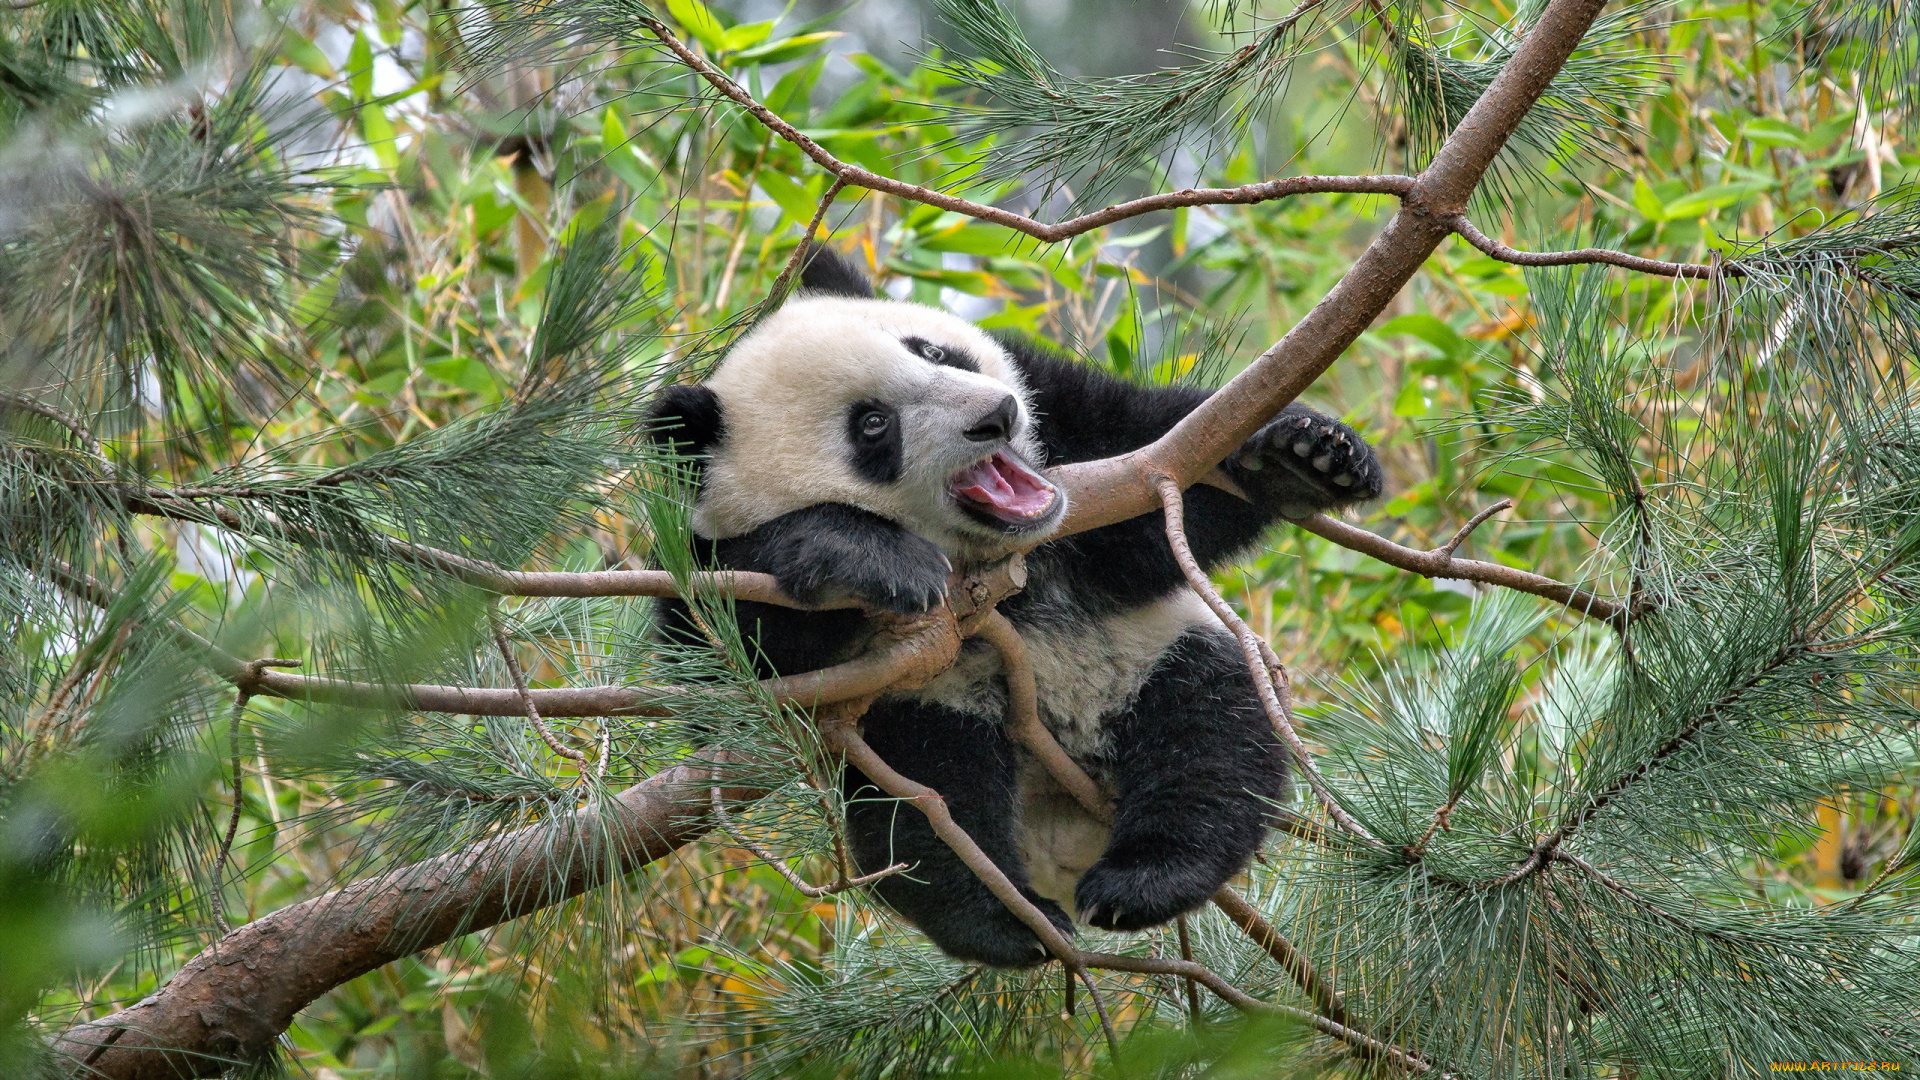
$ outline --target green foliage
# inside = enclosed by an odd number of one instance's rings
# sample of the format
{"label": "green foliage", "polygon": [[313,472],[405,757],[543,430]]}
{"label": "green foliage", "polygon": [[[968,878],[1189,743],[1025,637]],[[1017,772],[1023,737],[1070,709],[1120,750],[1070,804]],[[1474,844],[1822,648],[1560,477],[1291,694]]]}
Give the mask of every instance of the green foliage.
{"label": "green foliage", "polygon": [[[728,601],[699,598],[706,644],[653,641],[647,605],[620,598],[495,600],[419,548],[525,569],[693,569],[684,469],[637,438],[651,391],[695,373],[760,312],[828,186],[818,167],[671,63],[637,18],[659,19],[769,107],[849,163],[972,198],[1055,211],[1178,185],[1230,187],[1293,172],[1419,171],[1507,57],[1540,5],[1198,5],[1183,64],[1145,73],[1069,72],[1048,37],[989,0],[935,4],[961,49],[889,58],[821,22],[745,17],[695,0],[470,5],[48,0],[0,19],[0,1011],[0,1074],[41,1067],[38,1035],[139,998],[210,940],[216,908],[234,922],[518,828],[559,846],[591,840],[592,806],[704,744],[752,761],[716,779],[773,792],[734,819],[737,832],[817,883],[838,870],[838,767],[805,717],[759,697]],[[1344,995],[1348,1016],[1464,1077],[1758,1072],[1770,1059],[1916,1059],[1916,550],[1916,206],[1903,141],[1914,110],[1912,11],[1897,4],[1634,4],[1607,14],[1498,165],[1483,228],[1544,249],[1597,244],[1739,270],[1709,286],[1596,269],[1521,272],[1456,242],[1437,252],[1390,313],[1311,392],[1383,448],[1390,495],[1363,524],[1412,546],[1435,547],[1496,497],[1516,503],[1465,540],[1460,555],[1527,569],[1651,608],[1624,636],[1535,599],[1411,576],[1289,527],[1220,583],[1292,668],[1302,726],[1343,806],[1385,843],[1277,836],[1241,887]],[[1207,994],[1196,1027],[1177,979],[1101,977],[1125,1042],[1109,1061],[1086,997],[1063,1019],[1059,972],[978,973],[943,959],[860,891],[808,899],[754,852],[721,840],[512,925],[467,936],[334,989],[293,1024],[282,1065],[334,1077],[1277,1075],[1389,1073],[1287,1018],[1247,1020]],[[1323,296],[1384,218],[1378,201],[1341,195],[1171,212],[1042,248],[996,225],[848,188],[825,216],[825,237],[898,297],[948,306],[1141,381],[1221,383]],[[550,722],[561,755],[527,721],[249,701],[229,742],[233,691],[210,671],[209,651],[300,659],[316,675],[507,687],[490,614],[535,684],[665,687],[687,716]],[[1211,911],[1190,920],[1194,957],[1262,1001],[1305,1010],[1315,1004],[1247,937]],[[1113,953],[1177,955],[1172,929],[1088,940]],[[236,781],[241,823],[223,881],[212,881]]]}

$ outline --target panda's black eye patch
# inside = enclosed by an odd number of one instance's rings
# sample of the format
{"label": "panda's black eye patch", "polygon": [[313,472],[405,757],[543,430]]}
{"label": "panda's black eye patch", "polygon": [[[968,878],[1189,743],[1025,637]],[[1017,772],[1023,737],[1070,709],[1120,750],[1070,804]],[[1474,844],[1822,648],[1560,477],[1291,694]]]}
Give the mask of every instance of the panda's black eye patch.
{"label": "panda's black eye patch", "polygon": [[938,345],[918,337],[902,338],[902,344],[915,355],[931,363],[977,373],[981,370],[978,362],[964,350],[951,346]]}
{"label": "panda's black eye patch", "polygon": [[880,401],[866,400],[853,403],[848,412],[847,427],[850,449],[850,462],[858,476],[876,483],[893,483],[903,474],[903,446],[898,416],[891,407]]}

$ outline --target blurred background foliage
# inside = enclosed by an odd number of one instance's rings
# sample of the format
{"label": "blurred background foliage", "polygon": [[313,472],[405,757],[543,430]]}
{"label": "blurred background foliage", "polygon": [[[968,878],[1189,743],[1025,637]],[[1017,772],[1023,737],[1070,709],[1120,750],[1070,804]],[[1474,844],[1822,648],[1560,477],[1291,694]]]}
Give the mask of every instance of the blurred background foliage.
{"label": "blurred background foliage", "polygon": [[[7,247],[1,388],[59,385],[120,476],[173,487],[219,487],[248,467],[328,529],[322,478],[400,458],[435,499],[473,500],[451,532],[507,563],[568,568],[646,565],[653,528],[606,474],[602,443],[562,444],[576,425],[631,423],[646,387],[763,301],[827,185],[821,172],[741,114],[687,99],[689,77],[646,54],[463,67],[467,15],[445,0],[308,0],[259,10],[211,0],[45,0],[0,5],[0,225]],[[378,667],[364,641],[455,669],[477,606],[442,596],[408,628],[402,587],[379,628],[275,585],[268,557],[214,522],[130,516],[102,540],[120,551],[116,605],[80,620],[78,637],[36,630],[34,588],[14,590],[4,825],[0,846],[0,1021],[53,1029],[142,996],[213,936],[215,905],[237,920],[282,907],[378,863],[363,842],[370,822],[410,812],[397,764],[384,780],[339,772],[316,747],[354,744],[367,721],[252,700],[239,744],[228,744],[228,694],[196,678],[180,654],[124,629],[162,617],[200,628],[239,655],[296,657],[328,672]],[[584,1069],[724,1077],[784,1059],[781,1010],[830,1000],[860,942],[898,932],[863,904],[807,900],[744,849],[695,846],[615,893],[386,967],[327,994],[286,1035],[293,1069],[316,1077],[556,1077]],[[1015,116],[956,113],[972,97],[947,47],[969,44],[929,5],[665,1],[671,20],[716,64],[843,159],[921,184],[974,189],[1055,216],[1084,200],[1301,173],[1418,171],[1455,84],[1486,58],[1484,30],[1516,17],[1508,2],[1328,6],[1320,38],[1235,128],[1182,134],[1108,177],[981,171],[984,150],[1020,140]],[[1595,63],[1628,88],[1580,99],[1598,126],[1576,140],[1545,131],[1490,196],[1513,244],[1581,232],[1654,257],[1706,262],[1757,238],[1797,238],[1910,181],[1912,68],[1876,69],[1866,41],[1906,30],[1783,0],[1686,0],[1628,11]],[[1050,247],[957,215],[849,189],[826,216],[827,241],[869,268],[884,291],[1047,341],[1133,379],[1222,381],[1290,327],[1348,266],[1392,206],[1372,197],[1325,196],[1152,215]],[[1366,527],[1424,549],[1501,496],[1517,504],[1476,532],[1461,553],[1576,581],[1604,571],[1607,493],[1574,453],[1530,449],[1486,410],[1503,395],[1538,399],[1543,370],[1533,279],[1454,240],[1443,246],[1375,328],[1307,396],[1372,439],[1388,464],[1388,498],[1359,515]],[[1318,680],[1369,684],[1390,666],[1460,642],[1476,590],[1410,576],[1285,526],[1220,583],[1293,669],[1309,706]],[[1059,79],[1111,79],[1245,43],[1214,30],[1219,7],[1240,8],[1242,31],[1283,8],[1101,0],[1028,0],[1010,10]],[[1910,840],[1917,808],[1912,775],[1821,803],[1742,871],[1772,901],[1811,909],[1850,897]],[[1708,288],[1619,273],[1587,297],[1686,400],[1707,388]],[[538,683],[614,674],[641,618],[596,601],[518,604],[512,615]],[[976,1052],[1042,1056],[994,1075],[1094,1068],[1083,1015],[1062,1023],[1057,986],[987,973],[1011,1008],[978,1018]],[[532,501],[488,502],[511,453],[454,477],[463,447],[522,421],[543,440],[538,475],[575,478]],[[1299,1035],[1223,1028],[1206,1035],[1220,1076],[1268,1066],[1267,1046]],[[233,754],[244,779],[232,874],[213,884]],[[101,327],[79,360],[47,346],[49,310]],[[1590,632],[1557,615],[1521,627],[1523,655]],[[606,347],[584,372],[541,334],[565,324]],[[1427,48],[1427,66],[1379,62],[1384,27]],[[1548,692],[1547,665],[1521,664],[1515,713]],[[13,409],[3,422],[59,444],[58,419]],[[1189,1051],[1131,1042],[1145,1076]],[[6,544],[18,555],[50,532],[14,519]],[[50,717],[79,710],[93,730],[59,740]],[[902,1012],[970,1008],[935,992]],[[599,313],[582,329],[551,314],[565,304]],[[597,261],[569,277],[562,256],[585,245]],[[47,874],[52,847],[92,870]],[[419,462],[440,432],[450,466]]]}

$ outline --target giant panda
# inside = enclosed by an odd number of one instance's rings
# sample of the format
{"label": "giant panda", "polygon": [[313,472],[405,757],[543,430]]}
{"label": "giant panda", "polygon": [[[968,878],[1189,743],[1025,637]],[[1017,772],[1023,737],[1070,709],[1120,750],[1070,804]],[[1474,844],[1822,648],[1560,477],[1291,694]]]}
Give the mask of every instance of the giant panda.
{"label": "giant panda", "polygon": [[[739,338],[703,384],[670,386],[653,401],[650,436],[698,462],[692,521],[698,556],[714,567],[769,573],[800,603],[853,599],[868,609],[919,613],[941,603],[951,570],[1028,547],[1026,589],[998,605],[1029,644],[1042,719],[1067,751],[1115,797],[1111,828],[1086,815],[1012,741],[1003,727],[1007,692],[997,653],[978,637],[965,642],[956,664],[925,689],[881,696],[863,718],[865,740],[896,770],[943,793],[953,818],[1065,935],[1078,921],[1111,931],[1150,928],[1200,906],[1251,859],[1288,784],[1289,768],[1235,642],[1185,581],[1169,548],[1160,511],[1047,542],[1067,502],[1042,469],[1125,453],[1153,442],[1208,396],[1198,387],[1140,387],[924,305],[879,299],[858,269],[821,249],[804,263],[799,293]],[[1271,523],[1377,497],[1383,477],[1373,450],[1347,425],[1293,403],[1234,451],[1222,467],[1246,498],[1203,484],[1187,492],[1187,537],[1201,565],[1213,568],[1248,550]],[[912,866],[874,885],[880,897],[951,957],[1011,968],[1044,962],[1047,950],[936,837],[922,815],[886,798],[853,766],[844,771],[848,835],[861,872],[908,862]],[[857,608],[808,611],[741,601],[737,617],[769,676],[799,674],[851,659],[870,638],[869,617]],[[700,634],[683,602],[662,601],[658,632],[696,642]]]}

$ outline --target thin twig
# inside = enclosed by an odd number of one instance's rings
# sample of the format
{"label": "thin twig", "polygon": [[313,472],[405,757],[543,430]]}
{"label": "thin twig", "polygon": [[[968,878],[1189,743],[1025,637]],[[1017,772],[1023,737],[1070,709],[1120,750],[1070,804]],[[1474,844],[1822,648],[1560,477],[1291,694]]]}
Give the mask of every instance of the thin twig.
{"label": "thin twig", "polygon": [[1359,1050],[1385,1057],[1405,1068],[1422,1073],[1433,1072],[1433,1065],[1421,1056],[1358,1031],[1308,1010],[1267,1002],[1245,993],[1202,964],[1188,961],[1087,952],[1081,954],[1089,968],[1145,974],[1191,977],[1236,1008],[1247,1013],[1270,1013],[1293,1017]]}
{"label": "thin twig", "polygon": [[1336,1023],[1349,1026],[1342,996],[1323,980],[1304,955],[1294,945],[1266,920],[1254,905],[1229,887],[1224,886],[1212,896],[1212,902],[1238,927],[1282,967],[1314,1004],[1319,1014]]}
{"label": "thin twig", "polygon": [[1451,220],[1453,231],[1492,259],[1517,265],[1542,267],[1582,264],[1605,264],[1657,276],[1703,279],[1746,276],[1746,270],[1736,263],[1702,264],[1679,263],[1646,258],[1608,249],[1589,248],[1560,252],[1531,253],[1519,250],[1494,240],[1482,232],[1463,215],[1455,215]]}
{"label": "thin twig", "polygon": [[908,863],[896,863],[881,870],[854,878],[847,878],[843,870],[832,884],[820,886],[810,884],[776,855],[752,841],[739,831],[725,807],[722,790],[718,785],[710,788],[710,803],[716,821],[725,833],[734,843],[774,869],[798,891],[810,898],[819,898],[836,894],[858,886],[865,885],[908,869]]}
{"label": "thin twig", "polygon": [[583,775],[589,760],[584,753],[567,746],[558,739],[546,724],[529,691],[526,680],[499,619],[496,613],[489,609],[488,618],[498,650],[506,666],[515,691],[523,707],[525,715],[542,739],[554,753],[573,761]]}
{"label": "thin twig", "polygon": [[229,732],[232,774],[231,810],[224,836],[211,871],[212,894],[211,898],[214,920],[222,938],[232,931],[224,912],[224,874],[240,821],[243,799],[243,776],[239,740],[241,719],[251,693],[244,687],[238,690],[231,710]]}
{"label": "thin twig", "polygon": [[1290,707],[1281,699],[1274,674],[1284,673],[1263,643],[1216,591],[1193,555],[1184,532],[1182,492],[1178,483],[1163,473],[1154,472],[1148,478],[1160,493],[1165,517],[1165,530],[1171,549],[1191,587],[1198,593],[1239,643],[1268,718],[1299,764],[1300,770],[1329,816],[1348,832],[1377,846],[1378,840],[1340,806],[1313,764],[1312,758],[1293,725]]}
{"label": "thin twig", "polygon": [[[1187,975],[1183,979],[1191,1026],[1197,1030],[1202,1022],[1198,983],[1194,977]],[[1190,963],[1194,961],[1193,950],[1187,915],[1181,915],[1176,918],[1176,931],[1181,959]]]}
{"label": "thin twig", "polygon": [[[77,418],[55,407],[23,394],[0,391],[0,415],[9,409],[17,408],[53,421],[65,429],[76,438],[89,453],[105,461],[104,452],[88,427]],[[31,0],[36,4],[42,0]]]}
{"label": "thin twig", "polygon": [[212,905],[215,922],[223,937],[232,931],[224,912],[224,876],[239,825],[243,802],[243,778],[240,733],[241,722],[262,670],[268,667],[298,667],[303,661],[284,658],[261,658],[246,663],[246,675],[236,683],[236,697],[230,713],[229,737],[232,775],[232,805],[224,836],[211,871]]}
{"label": "thin twig", "polygon": [[1605,622],[1620,632],[1653,609],[1652,605],[1629,606],[1603,598],[1591,592],[1536,574],[1494,563],[1453,557],[1451,550],[1461,537],[1440,548],[1423,551],[1402,546],[1378,535],[1320,513],[1293,521],[1294,525],[1339,545],[1366,554],[1384,563],[1425,577],[1477,581],[1543,597],[1577,612]]}
{"label": "thin twig", "polygon": [[1363,176],[1300,176],[1224,189],[1188,189],[1131,200],[1053,224],[877,174],[841,160],[760,103],[743,88],[685,44],[661,21],[641,16],[639,20],[679,61],[760,122],[845,184],[894,195],[1003,226],[1045,242],[1057,242],[1123,220],[1158,210],[1207,205],[1248,205],[1306,193],[1343,193],[1403,196],[1414,188],[1414,178],[1397,175]]}
{"label": "thin twig", "polygon": [[785,296],[788,283],[796,271],[803,263],[814,242],[814,237],[837,195],[846,185],[846,181],[836,177],[823,194],[801,240],[769,290],[766,303],[776,303]]}

